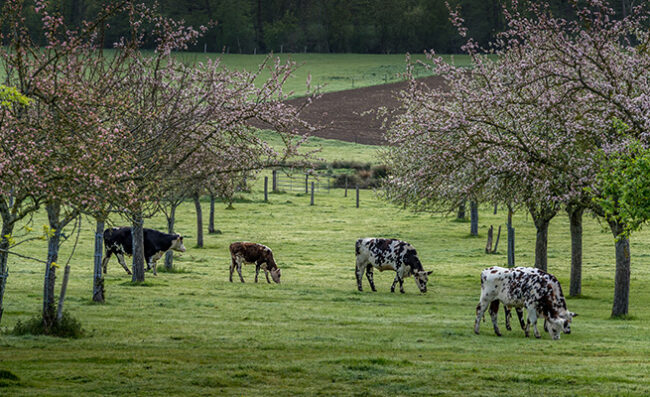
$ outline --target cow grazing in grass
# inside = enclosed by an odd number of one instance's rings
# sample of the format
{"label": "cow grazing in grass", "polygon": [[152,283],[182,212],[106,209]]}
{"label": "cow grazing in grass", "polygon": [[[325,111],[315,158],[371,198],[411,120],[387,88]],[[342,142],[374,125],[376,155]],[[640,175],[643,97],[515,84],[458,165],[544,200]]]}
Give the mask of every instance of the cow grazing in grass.
{"label": "cow grazing in grass", "polygon": [[[153,274],[157,276],[156,265],[157,261],[169,250],[173,250],[181,252],[187,251],[183,244],[183,237],[178,234],[168,234],[151,229],[143,228],[144,240],[144,254],[147,265],[147,271],[153,267]],[[132,236],[131,227],[107,228],[104,232],[105,257],[102,262],[103,272],[106,273],[107,269],[107,264],[112,254],[115,254],[119,262],[128,274],[132,274],[125,262],[124,255],[132,255]]]}
{"label": "cow grazing in grass", "polygon": [[388,270],[392,270],[396,272],[395,278],[390,291],[394,292],[396,284],[399,281],[400,288],[400,292],[404,294],[403,282],[404,278],[413,274],[416,284],[422,293],[427,292],[427,287],[428,277],[432,272],[425,271],[417,255],[415,248],[408,243],[394,239],[372,238],[364,238],[356,241],[355,254],[356,252],[356,277],[359,291],[362,291],[362,278],[365,271],[368,280],[372,291],[376,291],[373,278],[373,268],[377,268],[381,271]]}
{"label": "cow grazing in grass", "polygon": [[261,244],[246,242],[235,242],[230,245],[230,251],[232,262],[230,268],[230,275],[229,279],[231,283],[234,270],[236,269],[239,275],[241,282],[244,283],[241,271],[243,263],[255,263],[256,267],[255,281],[257,284],[260,267],[264,270],[268,284],[269,282],[269,272],[274,282],[280,283],[281,271],[278,267],[274,259],[272,251],[269,247]]}
{"label": "cow grazing in grass", "polygon": [[534,334],[537,339],[541,337],[536,324],[538,317],[543,317],[546,321],[546,328],[554,340],[559,339],[562,332],[570,334],[570,323],[576,314],[568,311],[559,281],[552,275],[535,268],[518,267],[513,269],[498,267],[491,267],[481,272],[481,296],[476,310],[475,333],[479,333],[480,320],[489,306],[495,333],[500,336],[497,320],[498,300],[507,307],[526,308],[528,319],[524,329],[525,335],[529,336],[530,325],[533,325]]}

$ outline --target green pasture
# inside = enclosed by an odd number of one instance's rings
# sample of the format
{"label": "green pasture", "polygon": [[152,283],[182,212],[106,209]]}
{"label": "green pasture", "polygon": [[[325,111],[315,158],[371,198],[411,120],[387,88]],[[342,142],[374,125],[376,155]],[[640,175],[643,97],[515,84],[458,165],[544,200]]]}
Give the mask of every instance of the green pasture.
{"label": "green pasture", "polygon": [[[308,194],[272,193],[265,204],[259,178],[251,194],[243,194],[230,211],[220,202],[217,207],[216,226],[223,234],[206,235],[204,249],[194,248],[196,232],[193,204],[187,201],[177,212],[177,230],[186,237],[187,253],[175,255],[176,273],[147,274],[146,284],[135,286],[113,257],[106,276],[106,305],[91,303],[94,224],[86,219],[74,258],[65,308],[82,322],[86,335],[79,339],[9,335],[14,325],[37,314],[41,304],[43,265],[11,256],[0,345],[0,396],[213,395],[384,396],[407,395],[488,396],[519,395],[533,396],[650,395],[650,260],[649,231],[640,232],[632,238],[632,278],[629,320],[610,320],[614,270],[613,237],[595,219],[585,217],[583,297],[568,300],[569,309],[579,314],[572,327],[573,333],[553,342],[545,332],[540,340],[525,338],[520,328],[496,338],[488,318],[477,337],[472,329],[480,289],[479,272],[487,266],[506,264],[504,231],[496,255],[484,254],[488,226],[505,225],[505,210],[493,216],[491,207],[480,208],[480,238],[469,237],[469,222],[458,222],[451,216],[412,213],[379,200],[373,191],[362,191],[358,210],[353,192],[346,197],[341,189],[315,195],[315,206],[310,206]],[[357,292],[354,271],[354,244],[357,237],[396,237],[414,244],[427,270],[433,270],[428,294],[420,294],[411,278],[405,282],[406,295],[389,293],[394,274],[375,272],[378,293],[371,293],[364,278],[364,292]],[[282,270],[282,284],[253,283],[254,266],[244,268],[245,284],[228,282],[229,243],[239,240],[257,241],[271,246]],[[562,214],[551,222],[549,237],[549,271],[557,276],[568,292],[570,253],[568,218]],[[532,265],[535,233],[531,219],[522,212],[515,215],[517,265]],[[45,258],[46,242],[36,241],[20,248],[23,254]],[[147,221],[145,226],[164,230],[165,220],[160,216]],[[59,263],[64,265],[74,237],[64,247]],[[36,231],[47,220],[42,212],[33,220]],[[359,150],[374,152],[375,148],[356,145]],[[115,217],[112,224],[121,225],[124,221]],[[344,154],[348,147],[332,149]],[[204,200],[204,223],[208,206]]]}
{"label": "green pasture", "polygon": [[[285,86],[285,92],[293,91],[295,96],[305,95],[307,77],[311,75],[312,90],[317,86],[321,86],[318,92],[331,92],[401,81],[406,70],[406,54],[337,54],[297,53],[295,54],[273,54],[284,61],[291,59],[297,63],[298,67]],[[266,55],[195,53],[182,52],[176,55],[188,61],[199,61],[209,58],[213,59],[220,58],[223,66],[229,69],[255,71],[258,66],[265,59]],[[460,66],[471,66],[471,59],[466,55],[442,55],[446,60]],[[417,64],[413,73],[418,77],[423,77],[431,75],[423,66]],[[410,59],[414,62],[418,60],[425,61],[426,57],[422,54],[412,54]]]}
{"label": "green pasture", "polygon": [[[331,92],[396,82],[404,80],[403,74],[406,70],[406,54],[334,54],[304,53],[288,54],[273,54],[283,61],[290,59],[296,62],[298,66],[296,70],[288,80],[284,87],[286,93],[293,92],[292,97],[305,95],[307,78],[310,74],[312,90],[318,89],[320,93]],[[234,70],[256,71],[267,55],[229,54],[210,53],[176,52],[174,56],[179,57],[187,62],[200,62],[209,59],[220,58],[222,67]],[[447,61],[459,66],[468,67],[472,64],[471,59],[466,55],[442,55]],[[431,75],[422,65],[416,65],[414,71],[415,77],[423,77]],[[426,60],[425,54],[411,54],[412,62]],[[5,71],[0,68],[0,82],[5,76]],[[269,72],[263,72],[260,78],[266,78]],[[112,50],[106,50],[107,56],[111,54]]]}

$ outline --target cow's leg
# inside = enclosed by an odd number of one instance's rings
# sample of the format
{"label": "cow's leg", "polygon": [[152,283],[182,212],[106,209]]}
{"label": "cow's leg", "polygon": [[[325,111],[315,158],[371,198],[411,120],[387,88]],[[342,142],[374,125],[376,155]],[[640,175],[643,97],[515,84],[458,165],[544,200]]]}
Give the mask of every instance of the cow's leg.
{"label": "cow's leg", "polygon": [[[498,315],[499,304],[500,302],[499,300],[495,300],[490,303],[489,310],[495,333],[497,336],[501,336],[501,334],[497,323]],[[507,306],[503,305],[505,306],[507,310]]]}
{"label": "cow's leg", "polygon": [[269,273],[267,269],[264,269],[265,274],[267,281],[267,283],[271,284],[271,282],[269,278]]}
{"label": "cow's leg", "polygon": [[245,283],[245,282],[243,278],[241,270],[242,268],[243,262],[243,258],[238,258],[237,263],[236,269],[240,278],[241,283]]}
{"label": "cow's leg", "polygon": [[399,278],[400,277],[396,274],[393,282],[391,286],[391,292],[394,293],[396,284],[397,284]]}
{"label": "cow's leg", "polygon": [[112,253],[111,251],[106,251],[103,259],[102,262],[103,273],[106,274],[107,272],[107,265],[109,260]]}
{"label": "cow's leg", "polygon": [[525,330],[526,326],[526,325],[523,318],[523,308],[520,307],[516,307],[515,310],[518,317],[519,322],[522,330]]}
{"label": "cow's leg", "polygon": [[229,276],[229,280],[232,284],[233,280],[232,278],[236,265],[235,256],[231,256],[231,262]]}
{"label": "cow's leg", "polygon": [[362,279],[365,269],[365,264],[361,261],[359,256],[357,256],[356,259],[356,266],[355,273],[357,282],[358,290],[362,292]]}
{"label": "cow's leg", "polygon": [[128,274],[132,274],[131,270],[128,267],[125,262],[124,255],[121,253],[116,253],[116,258],[117,256],[118,261],[122,266]]}
{"label": "cow's leg", "polygon": [[399,277],[399,278],[398,282],[399,280],[400,289],[400,293],[404,294],[405,292],[404,288],[403,287],[403,281],[404,281],[402,277]]}
{"label": "cow's leg", "polygon": [[258,283],[258,277],[260,269],[260,264],[256,264],[256,267],[255,272],[256,270],[255,277],[255,283]]}
{"label": "cow's leg", "polygon": [[527,307],[528,315],[528,320],[525,332],[526,332],[526,336],[528,336],[530,328],[531,323],[533,327],[534,336],[539,339],[541,336],[537,328],[537,312],[535,308],[533,307]]}
{"label": "cow's leg", "polygon": [[157,262],[155,261],[152,262],[153,275],[156,276],[157,276]]}
{"label": "cow's leg", "polygon": [[366,276],[368,280],[372,291],[375,292],[377,291],[374,282],[373,275],[373,266],[369,264],[369,265],[366,266]]}
{"label": "cow's leg", "polygon": [[512,330],[511,325],[511,319],[512,315],[511,314],[511,310],[509,306],[505,305],[504,306],[506,330],[510,331]]}
{"label": "cow's leg", "polygon": [[474,331],[477,334],[479,334],[480,322],[485,312],[488,308],[491,301],[492,300],[482,295],[480,300],[476,308],[476,317]]}

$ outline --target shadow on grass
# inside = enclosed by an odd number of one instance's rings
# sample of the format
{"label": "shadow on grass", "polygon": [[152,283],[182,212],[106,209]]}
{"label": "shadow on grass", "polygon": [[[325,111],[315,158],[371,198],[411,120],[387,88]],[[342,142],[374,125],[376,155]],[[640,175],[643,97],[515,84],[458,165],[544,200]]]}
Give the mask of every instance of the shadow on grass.
{"label": "shadow on grass", "polygon": [[187,268],[178,266],[173,266],[170,268],[163,267],[158,269],[158,273],[170,273],[175,274],[192,273],[192,271]]}

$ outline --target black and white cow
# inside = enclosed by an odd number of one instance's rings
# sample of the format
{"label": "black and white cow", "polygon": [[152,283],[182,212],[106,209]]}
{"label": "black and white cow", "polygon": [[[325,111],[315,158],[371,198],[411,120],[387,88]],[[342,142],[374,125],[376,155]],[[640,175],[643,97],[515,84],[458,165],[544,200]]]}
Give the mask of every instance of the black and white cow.
{"label": "black and white cow", "polygon": [[404,294],[403,282],[404,278],[413,275],[416,283],[421,292],[425,293],[427,289],[428,276],[433,272],[424,270],[422,265],[413,246],[406,242],[394,239],[372,238],[365,238],[356,240],[355,254],[356,252],[356,277],[359,291],[362,291],[362,278],[365,270],[366,275],[371,287],[372,291],[376,291],[373,278],[373,267],[381,271],[388,270],[392,270],[396,272],[395,278],[390,291],[394,292],[396,284],[399,281],[400,288],[400,292]]}
{"label": "black and white cow", "polygon": [[501,336],[497,323],[497,317],[498,303],[493,303],[498,300],[507,307],[526,308],[528,318],[524,331],[528,338],[530,325],[532,322],[535,338],[541,337],[536,324],[538,318],[543,317],[546,321],[548,331],[554,340],[559,339],[562,332],[570,334],[570,323],[577,314],[567,310],[565,301],[559,281],[552,275],[536,268],[519,267],[511,269],[494,266],[483,270],[481,274],[481,297],[476,309],[475,333],[479,333],[480,320],[489,306],[495,333]]}
{"label": "black and white cow", "polygon": [[[156,263],[167,251],[173,250],[185,253],[186,249],[183,244],[183,237],[178,234],[168,234],[151,229],[143,228],[144,240],[144,253],[147,266],[147,270],[153,267],[153,274],[157,276],[156,267]],[[106,273],[108,260],[112,254],[115,254],[119,262],[128,274],[132,273],[126,264],[124,259],[124,255],[132,255],[132,236],[131,227],[107,228],[104,232],[105,257],[102,262],[103,271]]]}

